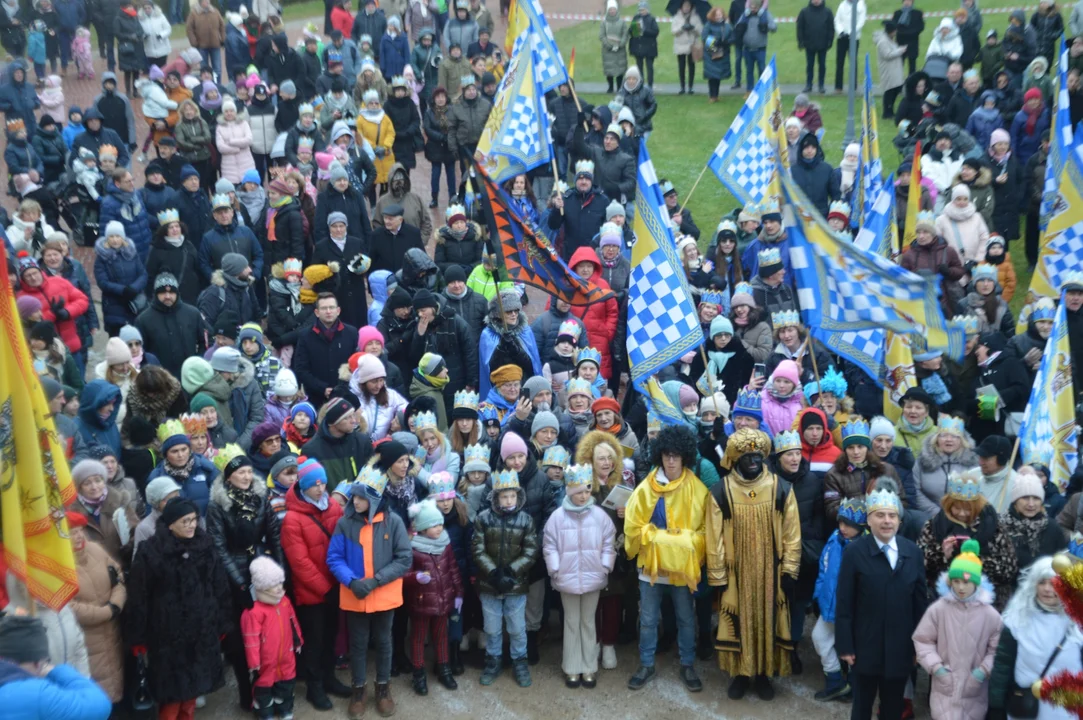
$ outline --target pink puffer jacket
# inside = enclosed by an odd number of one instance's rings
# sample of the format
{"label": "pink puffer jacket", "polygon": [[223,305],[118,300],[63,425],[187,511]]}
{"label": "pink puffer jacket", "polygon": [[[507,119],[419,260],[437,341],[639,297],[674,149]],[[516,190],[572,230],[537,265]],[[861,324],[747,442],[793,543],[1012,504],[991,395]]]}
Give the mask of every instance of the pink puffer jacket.
{"label": "pink puffer jacket", "polygon": [[238,186],[243,176],[247,170],[255,168],[254,159],[250,150],[253,139],[252,129],[247,121],[239,119],[231,124],[223,119],[219,118],[216,129],[216,144],[221,157],[221,176]]}
{"label": "pink puffer jacket", "polygon": [[580,595],[603,589],[607,586],[609,572],[613,569],[616,558],[614,543],[616,532],[614,524],[604,510],[597,506],[593,506],[581,512],[571,512],[562,507],[553,512],[545,526],[543,536],[543,552],[547,570],[551,577],[553,588],[562,593]]}

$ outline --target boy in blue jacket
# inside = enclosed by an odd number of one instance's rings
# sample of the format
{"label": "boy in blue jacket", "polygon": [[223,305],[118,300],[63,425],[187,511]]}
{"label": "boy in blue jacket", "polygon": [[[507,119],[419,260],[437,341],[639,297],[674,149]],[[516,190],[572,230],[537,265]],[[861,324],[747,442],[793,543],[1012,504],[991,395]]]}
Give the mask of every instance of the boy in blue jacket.
{"label": "boy in blue jacket", "polygon": [[83,115],[82,110],[79,106],[73,105],[69,107],[68,116],[68,124],[62,129],[62,136],[69,151],[72,149],[73,142],[77,136],[81,135],[86,129],[83,123]]}
{"label": "boy in blue jacket", "polygon": [[814,590],[814,599],[821,610],[812,634],[813,645],[820,657],[826,679],[824,689],[815,694],[815,700],[828,701],[842,698],[850,694],[850,685],[843,678],[839,659],[835,650],[835,616],[837,583],[844,550],[851,540],[866,532],[866,513],[863,498],[849,498],[842,501],[838,513],[838,528],[828,539],[820,556],[819,571]]}

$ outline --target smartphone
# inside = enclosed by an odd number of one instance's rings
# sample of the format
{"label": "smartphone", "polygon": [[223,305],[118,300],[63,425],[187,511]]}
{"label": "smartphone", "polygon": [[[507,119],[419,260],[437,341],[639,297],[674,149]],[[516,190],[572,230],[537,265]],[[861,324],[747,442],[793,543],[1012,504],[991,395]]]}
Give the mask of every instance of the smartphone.
{"label": "smartphone", "polygon": [[530,390],[526,388],[522,388],[519,396],[520,400],[524,400],[531,401],[531,395]]}
{"label": "smartphone", "polygon": [[764,363],[755,363],[753,367],[752,378],[766,378],[767,374],[766,372],[766,368]]}

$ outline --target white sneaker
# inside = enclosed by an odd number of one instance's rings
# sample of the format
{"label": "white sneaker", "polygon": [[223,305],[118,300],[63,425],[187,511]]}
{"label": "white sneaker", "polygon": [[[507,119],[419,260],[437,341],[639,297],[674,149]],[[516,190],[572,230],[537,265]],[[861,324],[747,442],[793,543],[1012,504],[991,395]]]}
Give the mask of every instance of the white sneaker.
{"label": "white sneaker", "polygon": [[604,645],[602,648],[602,665],[604,669],[611,670],[617,668],[617,658],[614,645]]}
{"label": "white sneaker", "polygon": [[206,707],[206,700],[205,696],[198,696],[195,702],[195,707],[198,709]]}
{"label": "white sneaker", "polygon": [[146,162],[146,157],[145,155],[141,153],[136,159],[137,162],[142,164]]}

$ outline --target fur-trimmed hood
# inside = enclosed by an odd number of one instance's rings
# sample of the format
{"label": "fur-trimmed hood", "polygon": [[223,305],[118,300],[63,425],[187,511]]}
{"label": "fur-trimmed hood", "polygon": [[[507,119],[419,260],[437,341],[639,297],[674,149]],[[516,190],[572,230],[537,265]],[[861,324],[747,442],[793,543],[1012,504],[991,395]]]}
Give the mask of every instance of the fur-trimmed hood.
{"label": "fur-trimmed hood", "polygon": [[[979,171],[972,184],[974,187],[983,188],[988,187],[992,184],[993,178],[991,170],[983,166]],[[952,187],[959,184],[967,184],[961,177],[961,173],[957,173],[952,181]]]}
{"label": "fur-trimmed hood", "polygon": [[[225,480],[220,472],[213,481],[210,493],[210,502],[218,506],[228,513],[232,509],[233,500],[229,497],[225,487]],[[267,491],[267,485],[258,472],[254,471],[254,477],[250,489],[261,498],[265,498]]]}
{"label": "fur-trimmed hood", "polygon": [[180,382],[171,375],[163,375],[163,379],[168,385],[168,390],[164,392],[144,393],[140,388],[137,380],[132,386],[126,399],[129,410],[129,414],[158,419],[167,417],[169,409],[179,396],[182,391]]}
{"label": "fur-trimmed hood", "polygon": [[949,456],[945,456],[934,447],[939,432],[932,432],[924,441],[917,462],[923,472],[931,472],[939,469],[944,464],[949,462],[954,464],[972,467],[978,465],[979,459],[973,448],[975,443],[968,433],[963,439],[963,443],[959,450]]}
{"label": "fur-trimmed hood", "polygon": [[240,367],[240,371],[229,385],[235,389],[239,389],[247,387],[255,378],[255,368],[252,362],[242,355],[239,359]]}
{"label": "fur-trimmed hood", "polygon": [[484,321],[485,325],[498,335],[504,336],[518,335],[530,329],[526,318],[526,314],[520,310],[517,325],[513,328],[507,328],[500,313],[495,295],[493,299],[489,303],[489,312]]}
{"label": "fur-trimmed hood", "polygon": [[995,599],[995,591],[993,586],[987,577],[983,574],[981,579],[981,583],[974,594],[968,600],[964,601],[959,600],[950,589],[948,576],[948,572],[944,571],[939,577],[936,588],[939,597],[946,599],[951,602],[961,604],[973,602],[991,606]]}
{"label": "fur-trimmed hood", "polygon": [[457,239],[453,237],[449,226],[440,227],[437,233],[436,244],[444,244],[448,242],[475,242],[483,240],[482,227],[474,221],[468,219],[466,232],[462,239]]}
{"label": "fur-trimmed hood", "polygon": [[226,283],[224,273],[222,269],[218,269],[213,271],[210,281],[212,285],[220,287],[224,287]]}
{"label": "fur-trimmed hood", "polygon": [[[613,473],[616,477],[614,484],[619,484],[622,478],[623,462],[623,450],[616,436],[603,430],[591,430],[581,437],[575,453],[575,464],[592,465],[594,449],[600,445],[607,445],[614,452],[616,460]],[[599,479],[599,484],[609,484],[609,479],[603,480]]]}
{"label": "fur-trimmed hood", "polygon": [[507,511],[503,510],[499,507],[498,492],[494,490],[490,493],[488,498],[492,511],[499,517],[505,515],[510,515],[523,510],[526,504],[526,493],[523,487],[521,486],[516,489],[517,495],[517,503],[515,507],[512,511]]}

